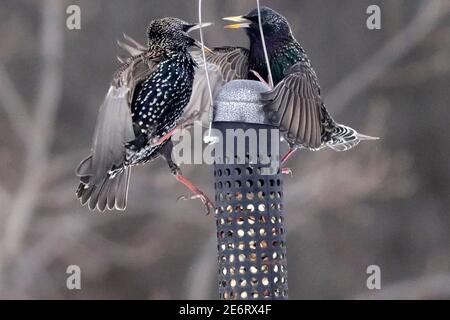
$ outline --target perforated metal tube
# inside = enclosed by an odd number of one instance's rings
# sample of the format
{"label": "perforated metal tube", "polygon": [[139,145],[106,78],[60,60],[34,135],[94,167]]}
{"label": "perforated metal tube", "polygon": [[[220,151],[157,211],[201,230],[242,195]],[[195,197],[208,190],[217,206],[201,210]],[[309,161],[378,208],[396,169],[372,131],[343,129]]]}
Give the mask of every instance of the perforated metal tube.
{"label": "perforated metal tube", "polygon": [[[215,118],[213,128],[219,131],[221,139],[219,145],[223,152],[218,152],[214,166],[218,251],[218,267],[219,293],[221,299],[286,299],[288,295],[285,234],[283,211],[283,181],[279,170],[269,176],[263,168],[268,168],[267,159],[275,160],[279,158],[278,146],[279,140],[278,135],[273,136],[268,133],[276,129],[265,123],[259,100],[258,93],[267,89],[262,84],[252,81],[233,81],[225,86],[217,98]],[[245,144],[244,154],[237,154],[237,138],[228,134],[232,129],[255,130],[257,134],[256,154],[251,149],[256,145]],[[233,139],[234,157],[229,157],[230,139]],[[265,150],[276,150],[276,154],[264,152],[261,143],[267,143]]]}

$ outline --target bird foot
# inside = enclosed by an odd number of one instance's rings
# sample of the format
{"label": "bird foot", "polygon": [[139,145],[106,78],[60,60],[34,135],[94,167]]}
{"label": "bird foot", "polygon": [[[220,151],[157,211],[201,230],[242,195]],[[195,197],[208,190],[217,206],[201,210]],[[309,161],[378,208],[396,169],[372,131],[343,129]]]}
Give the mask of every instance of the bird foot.
{"label": "bird foot", "polygon": [[180,200],[185,200],[200,199],[205,206],[206,208],[206,215],[209,215],[212,209],[214,210],[215,207],[211,200],[196,186],[190,181],[187,178],[180,174],[175,174],[175,178],[184,185],[190,190],[194,193],[194,195],[190,197],[183,196],[179,197],[177,201]]}
{"label": "bird foot", "polygon": [[182,200],[193,200],[200,199],[205,206],[206,208],[206,215],[209,215],[211,212],[211,208],[213,211],[215,207],[211,200],[204,194],[203,193],[199,193],[191,196],[182,196],[178,197],[177,201]]}
{"label": "bird foot", "polygon": [[289,168],[282,168],[281,171],[282,174],[289,175],[292,177],[293,177],[293,171]]}

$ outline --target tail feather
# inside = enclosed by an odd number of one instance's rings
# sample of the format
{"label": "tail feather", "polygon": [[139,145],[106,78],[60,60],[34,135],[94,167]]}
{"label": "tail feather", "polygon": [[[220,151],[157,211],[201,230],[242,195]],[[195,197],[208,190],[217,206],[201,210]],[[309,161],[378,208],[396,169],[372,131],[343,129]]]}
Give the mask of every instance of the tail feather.
{"label": "tail feather", "polygon": [[97,210],[101,212],[107,210],[125,210],[127,202],[128,187],[129,183],[131,168],[125,168],[114,175],[108,175],[98,183],[93,182],[92,174],[88,169],[91,167],[92,157],[88,157],[80,163],[76,171],[77,175],[80,176],[80,183],[76,193],[82,205],[87,205],[90,210]]}
{"label": "tail feather", "polygon": [[367,140],[377,140],[380,138],[366,135],[358,133],[357,131],[352,128],[343,125],[337,124],[331,133],[329,140],[324,144],[327,146],[336,151],[346,151],[358,145],[360,141]]}
{"label": "tail feather", "polygon": [[[81,162],[76,169],[76,174],[80,179],[80,184],[77,190],[77,196],[83,205],[87,204],[89,209],[103,211],[107,208],[123,210],[126,205],[126,194],[128,190],[127,180],[122,176],[129,177],[129,169],[124,168],[124,155],[125,151],[124,144],[135,139],[132,118],[128,100],[129,94],[129,88],[125,86],[116,87],[115,85],[111,85],[100,108],[95,129],[92,147],[92,154]],[[129,38],[125,37],[129,42],[134,43]]]}
{"label": "tail feather", "polygon": [[362,141],[365,140],[377,140],[381,139],[379,137],[375,137],[362,134],[358,133],[357,132],[358,139]]}
{"label": "tail feather", "polygon": [[115,208],[116,204],[116,194],[117,186],[119,179],[117,178],[115,179],[111,180],[113,181],[109,184],[109,187],[107,191],[107,206],[108,210],[112,210]]}
{"label": "tail feather", "polygon": [[94,191],[96,186],[95,185],[91,186],[86,185],[82,183],[80,183],[77,194],[83,206],[84,205],[89,201],[89,200],[91,196]]}
{"label": "tail feather", "polygon": [[115,193],[115,206],[117,210],[125,210],[126,208],[128,192],[129,182],[130,180],[131,168],[128,168],[118,177],[115,178],[118,179],[116,188]]}

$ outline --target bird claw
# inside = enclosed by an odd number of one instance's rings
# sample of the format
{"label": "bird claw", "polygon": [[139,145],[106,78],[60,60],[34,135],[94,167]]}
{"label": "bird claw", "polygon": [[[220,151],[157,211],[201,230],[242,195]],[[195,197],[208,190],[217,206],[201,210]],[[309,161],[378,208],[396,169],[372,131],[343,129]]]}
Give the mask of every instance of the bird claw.
{"label": "bird claw", "polygon": [[289,168],[282,168],[281,171],[282,174],[289,175],[292,177],[293,177],[293,171]]}
{"label": "bird claw", "polygon": [[182,200],[191,200],[200,199],[205,206],[206,208],[206,215],[209,215],[211,212],[211,208],[213,211],[215,207],[211,200],[204,194],[203,193],[199,193],[191,196],[187,196],[183,195],[179,197],[178,197],[177,201]]}

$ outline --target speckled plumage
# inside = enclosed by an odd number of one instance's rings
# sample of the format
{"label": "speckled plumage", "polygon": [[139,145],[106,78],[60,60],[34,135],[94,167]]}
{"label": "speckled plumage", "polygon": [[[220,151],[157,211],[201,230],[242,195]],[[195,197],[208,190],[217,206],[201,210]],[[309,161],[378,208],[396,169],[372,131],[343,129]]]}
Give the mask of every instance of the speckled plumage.
{"label": "speckled plumage", "polygon": [[[286,18],[269,8],[266,7],[261,9],[261,13],[272,75],[275,87],[286,78],[288,69],[294,66],[303,73],[307,74],[308,79],[312,90],[316,92],[319,99],[321,95],[321,90],[318,78],[304,49],[296,40],[292,34],[292,31]],[[268,74],[261,41],[258,26],[246,30],[250,40],[249,68],[259,73],[263,78],[268,79]],[[300,143],[301,146],[313,149],[317,149],[324,146],[333,139],[333,134],[335,131],[336,124],[330,115],[322,101],[320,103],[320,113],[319,117],[321,126],[320,133],[321,137],[317,144],[304,144]],[[288,132],[285,139],[294,147],[298,142],[292,139],[295,139],[295,134]],[[252,21],[257,21],[259,12],[255,9],[245,16]],[[248,77],[256,79],[252,72]],[[289,131],[289,128],[281,128],[285,131]]]}
{"label": "speckled plumage", "polygon": [[136,48],[119,43],[132,53],[137,53],[126,59],[116,72],[110,88],[100,109],[93,140],[92,154],[80,163],[76,171],[81,180],[76,194],[83,204],[87,204],[91,210],[119,209],[124,210],[126,206],[131,167],[148,162],[160,156],[165,158],[173,174],[181,174],[178,167],[171,159],[172,142],[170,138],[155,146],[153,141],[162,137],[177,125],[190,98],[196,65],[187,49],[196,43],[195,39],[188,36],[187,32],[194,26],[176,18],[164,18],[152,21],[147,30],[148,46],[144,47],[126,37]]}
{"label": "speckled plumage", "polygon": [[[262,25],[273,82],[275,87],[261,95],[267,117],[270,123],[280,128],[291,148],[299,147],[316,150],[326,147],[339,151],[347,150],[355,146],[361,141],[374,138],[357,133],[353,128],[336,123],[327,110],[321,96],[321,90],[317,76],[305,51],[293,36],[288,21],[282,15],[267,7],[262,7],[260,12]],[[254,9],[244,16],[225,18],[228,20],[242,23],[230,25],[231,29],[244,28],[250,42],[250,48],[227,48],[228,52],[234,52],[235,56],[223,55],[220,48],[209,60],[216,61],[219,66],[227,65],[236,66],[235,70],[243,70],[235,79],[248,78],[254,80],[260,79],[254,72],[268,82],[268,73],[261,36],[257,9]]]}
{"label": "speckled plumage", "polygon": [[135,165],[152,159],[153,154],[159,150],[162,146],[152,146],[148,138],[150,135],[153,138],[161,138],[174,128],[180,119],[191,96],[195,64],[188,52],[174,52],[169,54],[158,66],[151,76],[136,88],[131,107],[132,117],[136,140],[128,144],[126,157],[125,161],[127,165]]}

